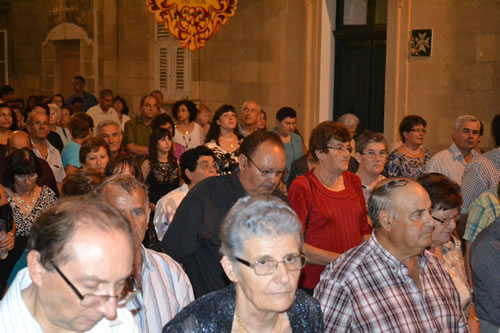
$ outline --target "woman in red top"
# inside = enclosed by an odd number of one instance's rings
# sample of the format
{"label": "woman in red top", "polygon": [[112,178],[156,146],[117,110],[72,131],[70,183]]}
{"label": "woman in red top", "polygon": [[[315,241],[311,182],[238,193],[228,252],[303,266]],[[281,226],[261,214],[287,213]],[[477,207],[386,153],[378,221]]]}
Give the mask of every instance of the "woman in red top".
{"label": "woman in red top", "polygon": [[319,281],[321,273],[326,266],[346,251],[360,244],[370,236],[371,228],[368,223],[365,201],[362,190],[362,184],[360,178],[347,170],[351,150],[350,143],[351,137],[348,131],[342,124],[331,121],[326,121],[319,124],[312,132],[309,145],[309,150],[317,165],[314,169],[295,179],[290,187],[288,197],[290,204],[303,224],[305,241],[304,248],[308,263],[303,270],[303,276],[300,286],[311,291]]}

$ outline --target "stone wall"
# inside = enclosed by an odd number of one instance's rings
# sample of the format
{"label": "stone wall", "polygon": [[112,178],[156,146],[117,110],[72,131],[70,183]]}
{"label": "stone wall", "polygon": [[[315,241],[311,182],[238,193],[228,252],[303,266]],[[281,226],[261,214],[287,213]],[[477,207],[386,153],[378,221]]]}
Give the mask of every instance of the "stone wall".
{"label": "stone wall", "polygon": [[[275,113],[280,107],[290,106],[296,109],[299,114],[299,121],[304,114],[305,66],[305,1],[289,0],[239,0],[236,14],[230,20],[228,25],[222,26],[220,31],[206,43],[206,47],[193,53],[193,96],[209,106],[213,111],[223,104],[232,104],[238,111],[245,100],[256,100],[266,112],[268,117],[268,127],[272,128],[275,124]],[[304,128],[299,124],[299,130]]]}
{"label": "stone wall", "polygon": [[[486,128],[480,147],[486,149],[493,147],[494,143],[490,135],[491,120],[495,114],[499,112],[500,94],[500,2],[491,0],[457,1],[411,0],[390,0],[388,18],[385,126],[389,141],[398,140],[397,128],[400,120],[407,114],[419,114],[428,121],[425,145],[434,153],[449,146],[451,139],[451,133],[455,118],[463,114],[473,114],[482,120]],[[433,29],[432,57],[408,57],[408,43],[411,29]]]}

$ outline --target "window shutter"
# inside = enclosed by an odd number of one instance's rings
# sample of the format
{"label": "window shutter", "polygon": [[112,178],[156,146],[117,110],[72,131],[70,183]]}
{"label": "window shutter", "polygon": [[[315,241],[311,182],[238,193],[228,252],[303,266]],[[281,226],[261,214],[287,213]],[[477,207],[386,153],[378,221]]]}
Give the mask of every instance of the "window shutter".
{"label": "window shutter", "polygon": [[190,76],[191,56],[190,52],[186,49],[182,48],[179,41],[171,35],[170,31],[162,24],[156,24],[155,61],[155,82],[156,86],[163,94],[166,101],[173,101],[191,96],[191,80]]}

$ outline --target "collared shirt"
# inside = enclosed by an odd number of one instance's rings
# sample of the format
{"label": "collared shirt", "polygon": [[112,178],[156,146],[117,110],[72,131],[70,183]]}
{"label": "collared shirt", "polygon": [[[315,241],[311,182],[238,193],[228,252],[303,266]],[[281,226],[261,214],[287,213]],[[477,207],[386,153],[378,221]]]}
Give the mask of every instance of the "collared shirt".
{"label": "collared shirt", "polygon": [[183,184],[183,185],[172,191],[163,196],[157,203],[155,208],[155,212],[153,222],[159,240],[161,241],[168,227],[172,221],[176,211],[181,202],[189,191],[189,188],[187,184]]}
{"label": "collared shirt", "polygon": [[[463,155],[458,148],[454,142],[448,149],[440,151],[433,156],[428,163],[426,167],[426,173],[435,172],[440,173],[448,177],[460,185],[462,184],[462,180],[465,168],[467,164]],[[479,155],[474,148],[471,152],[473,159]]]}
{"label": "collared shirt", "polygon": [[[105,112],[104,112],[99,104],[96,105],[88,109],[87,114],[92,117],[94,124],[95,127],[97,128],[100,122],[104,121],[109,120],[116,122],[118,124],[120,124],[120,122],[118,114],[116,110],[112,107],[111,107]],[[96,136],[98,131],[94,131],[94,136]]]}
{"label": "collared shirt", "polygon": [[152,127],[145,125],[142,117],[143,116],[139,115],[126,122],[125,126],[124,137],[124,145],[131,144],[135,144],[140,146],[144,146],[149,147],[150,138],[152,133]]}
{"label": "collared shirt", "polygon": [[[47,147],[48,154],[45,160],[49,165],[54,175],[56,182],[59,183],[63,181],[65,177],[65,173],[61,156],[60,152],[47,141],[49,140],[45,140]],[[44,159],[43,158],[41,154],[33,144],[33,151],[37,157]]]}
{"label": "collared shirt", "polygon": [[[32,282],[27,268],[20,270],[9,288],[5,296],[0,303],[0,332],[19,332],[42,333],[44,332],[24,302],[21,292],[32,284]],[[90,330],[85,332],[94,333],[136,333],[140,332],[129,310],[122,308],[117,308],[117,318],[111,321],[104,318],[100,321]]]}
{"label": "collared shirt", "polygon": [[325,327],[325,332],[470,332],[467,323],[463,315],[458,294],[451,278],[437,258],[426,250],[418,258],[420,269],[421,293],[414,280],[409,276],[408,268],[390,253],[378,242],[374,232],[370,239],[357,247],[350,250],[326,267],[315,290],[314,295],[319,301],[322,308]]}
{"label": "collared shirt", "polygon": [[472,244],[471,251],[471,263],[474,279],[474,298],[478,317],[500,327],[500,218],[497,218],[494,222],[480,233]]}
{"label": "collared shirt", "polygon": [[[244,137],[249,136],[247,135],[252,134],[250,133],[249,133],[243,128],[241,124],[238,125],[239,129],[240,135]],[[252,133],[255,132],[257,130],[256,127],[255,127],[253,132]]]}
{"label": "collared shirt", "polygon": [[477,235],[486,227],[494,221],[497,216],[500,216],[500,204],[498,203],[497,188],[494,188],[483,193],[471,204],[469,212],[466,226],[463,238],[469,242],[473,242]]}
{"label": "collared shirt", "polygon": [[150,333],[161,332],[163,326],[167,323],[185,306],[194,300],[193,291],[189,280],[187,276],[180,265],[167,255],[142,247],[143,262],[142,267],[142,290],[133,301],[127,304],[127,308],[134,314],[134,318],[143,333]]}
{"label": "collared shirt", "polygon": [[468,214],[472,202],[481,194],[489,189],[496,188],[500,179],[500,146],[479,156],[469,163],[465,169],[462,186],[462,195],[463,201],[461,209],[461,214]]}

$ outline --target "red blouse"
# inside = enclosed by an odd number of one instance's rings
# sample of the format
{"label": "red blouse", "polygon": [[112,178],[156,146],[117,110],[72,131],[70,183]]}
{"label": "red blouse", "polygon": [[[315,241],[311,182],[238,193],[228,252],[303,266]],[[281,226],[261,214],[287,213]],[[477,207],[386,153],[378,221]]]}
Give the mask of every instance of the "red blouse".
{"label": "red blouse", "polygon": [[[362,184],[360,178],[353,173],[347,171],[342,174],[345,189],[334,193],[323,186],[311,170],[302,176],[296,178],[290,186],[288,197],[291,207],[295,210],[305,229],[308,212],[311,210],[308,226],[304,236],[306,243],[319,248],[338,253],[343,253],[363,242],[362,236],[371,234],[371,228],[368,223],[366,205],[362,190]],[[321,273],[326,266],[307,264],[304,269],[300,285],[306,288],[313,289],[319,281]],[[311,182],[311,186],[308,180],[306,176]]]}

